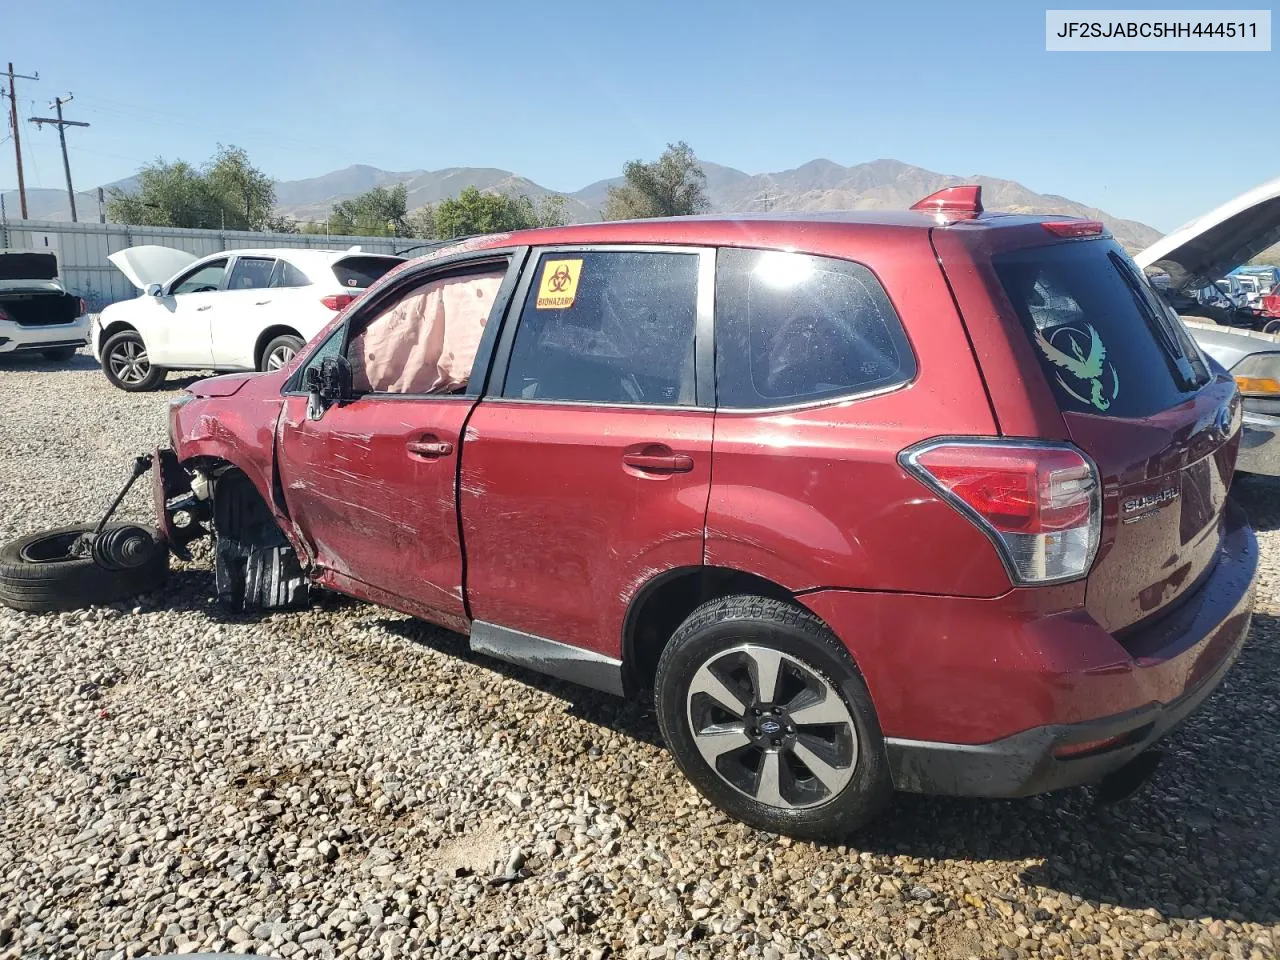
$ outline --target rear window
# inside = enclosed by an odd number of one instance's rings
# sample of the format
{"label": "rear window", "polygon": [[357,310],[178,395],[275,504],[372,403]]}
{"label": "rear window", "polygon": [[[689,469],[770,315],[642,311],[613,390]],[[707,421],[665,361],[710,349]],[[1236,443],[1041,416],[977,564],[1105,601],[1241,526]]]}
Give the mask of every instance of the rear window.
{"label": "rear window", "polygon": [[995,271],[1034,347],[1062,410],[1123,417],[1144,417],[1169,408],[1187,398],[1209,376],[1202,357],[1166,305],[1156,296],[1121,249],[1111,241],[1087,240],[1029,248],[992,258]]}
{"label": "rear window", "polygon": [[788,252],[724,248],[718,252],[716,300],[717,403],[724,408],[765,408],[817,401],[889,388],[909,381],[915,375],[915,361],[900,322],[883,288],[868,268],[854,262]]}
{"label": "rear window", "polygon": [[403,262],[401,258],[392,256],[348,256],[334,263],[333,272],[343,288],[363,289],[369,287],[389,271]]}

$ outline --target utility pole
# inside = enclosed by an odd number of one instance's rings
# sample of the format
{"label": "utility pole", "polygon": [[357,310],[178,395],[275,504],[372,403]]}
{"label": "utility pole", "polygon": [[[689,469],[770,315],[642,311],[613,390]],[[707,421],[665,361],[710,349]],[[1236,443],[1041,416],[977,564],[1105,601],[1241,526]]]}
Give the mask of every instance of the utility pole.
{"label": "utility pole", "polygon": [[15,78],[38,80],[38,72],[31,76],[15,74],[12,62],[8,62],[7,74],[9,82],[10,116],[14,144],[21,218],[27,220],[28,213],[20,143],[20,135],[17,111],[17,103],[15,89]]}
{"label": "utility pole", "polygon": [[73,99],[73,95],[69,94],[67,98],[56,97],[53,105],[56,109],[56,119],[33,117],[29,119],[39,126],[47,123],[57,126],[59,133],[72,222],[77,222],[77,214],[66,143],[65,130],[66,126],[89,127],[90,123],[75,121],[68,121],[63,119],[62,106]]}

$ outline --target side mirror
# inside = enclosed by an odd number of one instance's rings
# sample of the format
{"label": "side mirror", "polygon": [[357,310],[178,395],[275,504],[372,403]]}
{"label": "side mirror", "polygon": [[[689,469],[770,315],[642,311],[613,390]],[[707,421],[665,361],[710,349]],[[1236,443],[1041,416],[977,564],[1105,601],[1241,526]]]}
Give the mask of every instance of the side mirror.
{"label": "side mirror", "polygon": [[320,383],[319,385],[321,398],[329,402],[343,402],[352,398],[352,371],[349,361],[342,356],[323,358],[318,370]]}
{"label": "side mirror", "polygon": [[146,286],[145,291],[145,295],[153,297],[161,297],[163,290],[161,284],[157,283],[151,283]]}
{"label": "side mirror", "polygon": [[305,386],[309,395],[307,415],[310,420],[319,420],[327,407],[334,403],[342,403],[352,398],[352,371],[346,357],[325,357],[318,366],[308,367],[305,372]]}

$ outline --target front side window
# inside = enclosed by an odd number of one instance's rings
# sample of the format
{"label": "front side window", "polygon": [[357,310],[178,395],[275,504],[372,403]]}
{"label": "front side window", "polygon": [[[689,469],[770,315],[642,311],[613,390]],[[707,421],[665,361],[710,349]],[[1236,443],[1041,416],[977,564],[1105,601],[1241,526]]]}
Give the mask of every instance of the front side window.
{"label": "front side window", "polygon": [[270,258],[238,257],[232,268],[227,285],[228,290],[240,290],[263,289],[268,287],[276,261]]}
{"label": "front side window", "polygon": [[201,265],[175,283],[170,292],[173,295],[202,292],[208,292],[220,290],[227,263],[227,259],[221,259]]}
{"label": "front side window", "polygon": [[610,251],[570,251],[543,254],[536,266],[515,335],[502,396],[519,399],[653,405],[688,405],[695,402],[694,348],[697,305],[699,256],[695,253]]}
{"label": "front side window", "polygon": [[382,309],[352,337],[346,351],[352,370],[353,389],[357,393],[414,394],[443,394],[464,392],[470,377],[482,336],[498,292],[507,271],[506,263],[427,281],[406,291],[399,299]]}
{"label": "front side window", "polygon": [[725,408],[762,408],[808,402],[882,389],[909,381],[915,375],[915,360],[899,320],[880,283],[868,269],[854,262],[788,252],[725,248],[719,251],[717,263],[716,352],[717,403]]}

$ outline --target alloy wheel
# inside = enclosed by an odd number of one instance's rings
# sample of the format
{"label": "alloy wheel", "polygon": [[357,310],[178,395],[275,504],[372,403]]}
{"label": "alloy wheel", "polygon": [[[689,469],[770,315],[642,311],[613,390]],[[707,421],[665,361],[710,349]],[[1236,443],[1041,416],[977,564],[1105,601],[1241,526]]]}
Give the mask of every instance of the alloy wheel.
{"label": "alloy wheel", "polygon": [[851,711],[831,682],[802,660],[778,650],[754,644],[745,644],[715,654],[696,670],[687,693],[687,718],[696,748],[709,766],[730,786],[759,803],[785,810],[816,806],[837,796],[851,781],[858,761],[858,738]]}
{"label": "alloy wheel", "polygon": [[290,346],[282,344],[271,351],[266,360],[265,367],[266,371],[275,371],[287,365],[296,356],[296,351]]}
{"label": "alloy wheel", "polygon": [[114,348],[107,359],[112,372],[121,382],[132,384],[141,383],[148,375],[151,369],[145,345],[136,340],[122,340]]}

